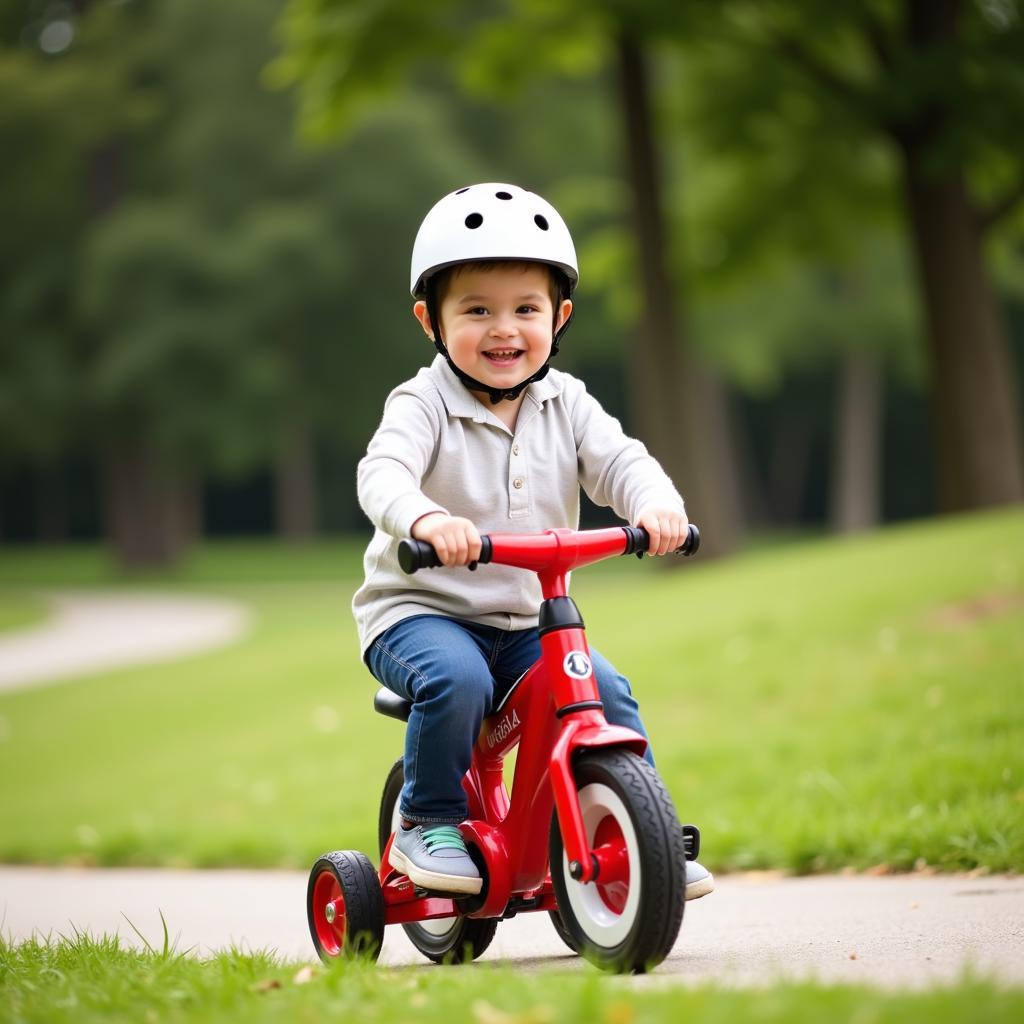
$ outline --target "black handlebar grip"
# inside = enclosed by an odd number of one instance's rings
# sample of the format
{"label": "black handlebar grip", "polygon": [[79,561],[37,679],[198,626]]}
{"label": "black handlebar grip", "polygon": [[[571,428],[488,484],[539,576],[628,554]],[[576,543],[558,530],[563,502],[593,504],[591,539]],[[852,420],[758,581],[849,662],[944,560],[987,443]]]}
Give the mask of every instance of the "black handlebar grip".
{"label": "black handlebar grip", "polygon": [[[427,542],[410,538],[401,540],[398,548],[398,558],[400,566],[406,574],[413,574],[421,569],[439,567],[443,564],[438,557],[432,545]],[[487,563],[491,561],[492,553],[492,544],[490,538],[485,535],[481,537],[481,553],[477,561],[469,564],[468,568],[472,570],[479,563]]]}
{"label": "black handlebar grip", "polygon": [[[650,541],[649,533],[642,527],[622,527],[627,537],[626,547],[622,554],[635,554],[639,556],[648,550]],[[695,523],[688,524],[687,539],[674,553],[691,556],[696,553],[700,545],[700,532]]]}
{"label": "black handlebar grip", "polygon": [[700,532],[696,524],[690,523],[688,526],[688,532],[687,539],[677,552],[685,556],[691,556],[696,554],[700,545]]}
{"label": "black handlebar grip", "polygon": [[406,574],[413,574],[421,569],[437,567],[442,564],[438,558],[433,546],[428,543],[411,538],[401,540],[398,549],[398,558],[400,566]]}

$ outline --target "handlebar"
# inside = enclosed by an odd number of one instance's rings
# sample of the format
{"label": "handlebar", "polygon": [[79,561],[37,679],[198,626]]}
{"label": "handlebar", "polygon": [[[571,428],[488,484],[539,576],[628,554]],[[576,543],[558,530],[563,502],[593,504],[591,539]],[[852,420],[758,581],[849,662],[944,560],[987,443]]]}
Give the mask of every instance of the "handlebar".
{"label": "handlebar", "polygon": [[[625,555],[635,554],[639,557],[649,549],[650,536],[644,527],[623,526],[612,530],[570,531],[551,531],[547,534],[535,535],[518,535],[535,543],[537,539],[547,536],[558,537],[561,533],[578,541],[587,537],[604,537],[618,529],[623,533],[623,546],[621,550],[611,550],[597,557],[605,557],[615,554]],[[430,543],[407,537],[400,542],[398,552],[399,565],[406,574],[413,574],[421,569],[441,567],[442,563]],[[685,543],[673,553],[691,556],[698,551],[700,543],[700,533],[696,524],[690,523]],[[477,564],[490,563],[494,558],[495,544],[490,534],[481,536],[481,552],[477,561],[469,564],[468,569],[474,570]],[[502,546],[507,546],[514,535],[501,535]],[[517,564],[501,557],[500,561],[506,564]],[[586,561],[596,560],[587,557]],[[535,568],[531,565],[522,567]]]}

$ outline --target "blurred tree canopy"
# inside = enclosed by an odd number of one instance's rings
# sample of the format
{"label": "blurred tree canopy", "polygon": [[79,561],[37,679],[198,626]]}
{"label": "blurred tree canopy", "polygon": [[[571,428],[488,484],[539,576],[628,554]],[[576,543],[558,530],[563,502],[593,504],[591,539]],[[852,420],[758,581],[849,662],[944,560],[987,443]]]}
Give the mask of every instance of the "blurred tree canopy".
{"label": "blurred tree canopy", "polygon": [[[101,525],[128,564],[174,559],[210,522],[211,498],[267,481],[265,521],[290,538],[360,524],[352,473],[390,388],[431,357],[408,313],[406,264],[420,217],[439,196],[472,180],[518,180],[550,197],[573,227],[583,268],[576,323],[558,360],[588,383],[660,456],[725,549],[744,519],[790,523],[831,510],[840,528],[866,528],[886,510],[929,511],[928,466],[937,467],[942,508],[1021,500],[1020,398],[1003,305],[1024,309],[1021,130],[1024,119],[1024,22],[1016,0],[730,0],[726,3],[599,0],[440,0],[429,6],[391,0],[0,0],[0,416],[0,540],[9,509],[32,510],[38,537],[66,536],[78,502],[95,500]],[[920,388],[928,390],[935,456],[919,452]]]}
{"label": "blurred tree canopy", "polygon": [[[270,29],[279,5],[268,0],[229,0],[212,8],[198,0],[181,1],[48,7],[41,29],[32,19],[40,4],[7,4],[0,76],[7,80],[0,130],[21,158],[5,165],[4,278],[0,432],[6,458],[41,458],[74,448],[102,462],[106,525],[126,563],[173,559],[197,528],[198,486],[203,476],[238,477],[269,463],[276,467],[278,525],[293,536],[309,535],[316,527],[317,448],[344,453],[349,470],[399,366],[414,367],[401,303],[372,298],[405,294],[405,253],[391,238],[406,236],[411,215],[473,163],[452,137],[437,110],[396,104],[345,146],[313,152],[295,141],[289,98],[260,86],[260,75],[271,55]],[[56,53],[23,45],[25,35],[39,39],[56,24],[66,24],[70,40]]]}
{"label": "blurred tree canopy", "polygon": [[[529,0],[482,4],[448,0],[425,9],[411,0],[396,0],[372,5],[333,0],[292,0],[282,24],[288,50],[275,67],[280,81],[301,84],[302,112],[307,130],[321,136],[344,130],[377,99],[441,62],[454,66],[457,81],[467,94],[488,98],[523,94],[529,83],[545,82],[547,94],[555,95],[566,75],[591,77],[610,62],[610,80],[618,108],[606,113],[624,159],[616,170],[629,188],[624,211],[632,225],[632,254],[618,265],[634,268],[623,283],[642,294],[630,355],[623,360],[633,415],[641,435],[674,479],[683,482],[691,514],[716,524],[705,545],[710,553],[724,553],[736,546],[739,497],[725,397],[716,375],[690,346],[680,280],[670,280],[671,240],[666,237],[660,133],[656,126],[645,44],[679,28],[679,16],[673,4],[559,1],[542,4]],[[565,151],[557,142],[549,157]],[[550,99],[541,108],[550,116]]]}
{"label": "blurred tree canopy", "polygon": [[714,98],[692,103],[694,133],[752,174],[753,195],[784,204],[784,210],[821,211],[815,226],[833,235],[835,204],[821,204],[822,186],[834,189],[850,207],[843,218],[848,224],[873,198],[856,184],[885,183],[900,206],[916,271],[924,326],[926,360],[942,506],[954,510],[1024,499],[1020,404],[1004,315],[992,282],[985,237],[1004,226],[1020,241],[1024,176],[1020,139],[1024,124],[1024,20],[1014,0],[847,0],[838,4],[814,0],[713,3],[703,1],[686,5],[693,14],[693,96]]}
{"label": "blurred tree canopy", "polygon": [[[683,114],[667,131],[690,142],[697,155],[714,159],[728,213],[720,234],[732,227],[756,248],[766,221],[796,221],[793,241],[814,233],[818,256],[851,235],[866,198],[871,217],[879,206],[900,206],[905,215],[919,283],[943,506],[952,509],[1024,499],[1019,401],[1002,313],[992,286],[981,236],[1015,210],[1024,194],[1019,142],[1024,121],[1024,25],[1014,0],[800,0],[693,2],[687,4],[512,0],[484,4],[447,0],[427,10],[402,0],[369,4],[340,0],[290,0],[283,25],[288,48],[281,72],[302,87],[304,119],[312,131],[327,132],[345,124],[369,99],[396,88],[410,69],[441,56],[454,61],[466,89],[511,88],[531,74],[587,73],[617,57],[628,120],[625,145],[637,202],[647,335],[660,336],[658,369],[676,395],[697,399],[678,383],[669,349],[682,335],[666,292],[682,293],[683,274],[664,280],[659,266],[665,241],[655,224],[664,217],[644,110],[629,98],[643,83],[643,48],[670,51],[683,63]],[[641,389],[649,404],[659,406],[659,384],[646,378]],[[690,423],[689,445],[704,443]],[[781,234],[767,231],[776,247]]]}

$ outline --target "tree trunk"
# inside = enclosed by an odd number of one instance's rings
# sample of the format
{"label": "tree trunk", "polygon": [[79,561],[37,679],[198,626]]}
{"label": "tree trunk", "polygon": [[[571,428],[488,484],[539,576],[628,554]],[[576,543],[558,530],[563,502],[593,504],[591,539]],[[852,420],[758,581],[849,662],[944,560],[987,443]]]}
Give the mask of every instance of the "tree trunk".
{"label": "tree trunk", "polygon": [[120,442],[106,452],[104,488],[106,529],[120,565],[127,569],[170,566],[177,561],[197,532],[198,491],[193,480],[164,471],[156,462],[144,444]]}
{"label": "tree trunk", "polygon": [[[889,127],[901,154],[907,207],[927,326],[934,444],[936,448],[940,506],[949,512],[1024,500],[1020,413],[1005,325],[985,267],[982,232],[965,183],[962,167],[936,156],[939,141],[948,138],[951,113],[942,100],[934,100],[919,110],[915,119]],[[905,0],[905,33],[918,61],[960,45],[962,0]]]}
{"label": "tree trunk", "polygon": [[807,488],[808,470],[810,462],[810,432],[798,408],[787,408],[780,413],[774,427],[772,448],[769,463],[769,504],[772,520],[776,525],[795,526],[800,523]]}
{"label": "tree trunk", "polygon": [[275,468],[275,517],[278,535],[289,542],[303,542],[311,540],[317,533],[318,501],[314,442],[310,426],[305,417],[296,414],[285,426]]}
{"label": "tree trunk", "polygon": [[940,176],[930,173],[923,144],[903,142],[904,177],[911,230],[927,324],[933,427],[939,477],[939,505],[948,512],[1024,500],[1020,407],[1015,388],[1005,324],[985,268],[980,228],[961,174],[957,170]]}
{"label": "tree trunk", "polygon": [[633,198],[634,230],[643,289],[643,312],[635,347],[626,362],[630,383],[631,402],[639,433],[685,496],[690,517],[704,525],[703,549],[719,555],[735,549],[739,525],[739,489],[731,443],[724,387],[714,371],[700,364],[686,343],[677,301],[681,291],[669,274],[658,157],[653,128],[649,82],[643,52],[634,38],[624,31],[617,38],[619,86],[629,181]]}
{"label": "tree trunk", "polygon": [[841,361],[839,379],[839,399],[837,403],[831,481],[831,517],[833,529],[840,533],[857,533],[877,527],[880,517],[881,441],[881,409],[882,375],[877,360],[869,353],[859,350],[849,350]]}

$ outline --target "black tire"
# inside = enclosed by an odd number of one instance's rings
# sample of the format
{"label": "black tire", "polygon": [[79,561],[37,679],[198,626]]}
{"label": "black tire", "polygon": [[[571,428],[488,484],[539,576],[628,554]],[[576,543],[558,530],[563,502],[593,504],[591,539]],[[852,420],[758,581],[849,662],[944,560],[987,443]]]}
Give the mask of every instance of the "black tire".
{"label": "black tire", "polygon": [[657,772],[648,763],[624,750],[609,750],[583,754],[575,764],[574,775],[590,843],[599,829],[625,844],[629,881],[580,883],[570,875],[556,814],[552,821],[550,845],[551,874],[560,918],[570,942],[581,954],[605,970],[639,974],[659,964],[670,952],[678,935],[684,911],[685,857],[682,834],[675,808]]}
{"label": "black tire", "polygon": [[572,952],[578,954],[579,949],[574,940],[566,928],[560,914],[557,910],[549,911],[549,916],[553,927],[559,937]]}
{"label": "black tire", "polygon": [[[402,925],[411,942],[421,953],[433,962],[459,964],[469,962],[478,957],[487,949],[494,937],[498,923],[498,919],[477,919],[458,915],[452,918],[410,923]],[[392,765],[385,782],[379,812],[378,830],[379,848],[381,856],[397,823],[398,800],[404,782],[403,761],[399,759]]]}
{"label": "black tire", "polygon": [[336,851],[323,854],[313,865],[307,888],[307,915],[311,936],[318,955],[326,964],[342,959],[364,958],[374,962],[378,958],[383,942],[385,922],[383,900],[377,872],[366,856],[356,851]]}

